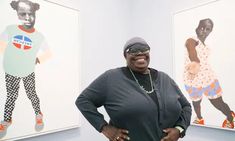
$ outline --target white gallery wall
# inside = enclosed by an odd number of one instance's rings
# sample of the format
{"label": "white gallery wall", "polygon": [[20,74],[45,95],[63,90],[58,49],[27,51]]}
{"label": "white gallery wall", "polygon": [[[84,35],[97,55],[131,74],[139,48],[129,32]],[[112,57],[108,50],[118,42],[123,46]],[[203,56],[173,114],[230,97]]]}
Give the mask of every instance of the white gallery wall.
{"label": "white gallery wall", "polygon": [[[82,90],[93,80],[107,69],[113,68],[125,65],[125,61],[122,55],[122,49],[126,40],[133,36],[140,36],[146,39],[146,41],[151,45],[151,62],[150,66],[160,70],[164,71],[173,77],[173,33],[172,17],[175,12],[212,1],[210,0],[98,0],[52,0],[54,1],[67,6],[80,10],[80,23],[82,47],[82,83]],[[99,133],[81,116],[82,122],[81,128],[56,133],[28,139],[25,141],[39,141],[43,140],[54,141],[86,141],[90,140],[97,141],[105,141],[107,140],[103,135]],[[203,128],[192,126],[188,128],[187,136],[180,141],[230,141],[234,140],[235,136],[234,132],[210,128]],[[101,113],[105,113],[103,109],[101,109]]]}

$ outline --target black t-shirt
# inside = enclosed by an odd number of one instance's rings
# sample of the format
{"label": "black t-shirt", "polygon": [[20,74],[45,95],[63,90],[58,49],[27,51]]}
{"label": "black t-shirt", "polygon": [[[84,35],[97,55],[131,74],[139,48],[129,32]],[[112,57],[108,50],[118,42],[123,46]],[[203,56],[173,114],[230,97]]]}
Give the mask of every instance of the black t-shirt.
{"label": "black t-shirt", "polygon": [[[132,71],[134,74],[140,85],[144,87],[146,89],[144,90],[151,91],[152,87],[151,86],[149,74],[145,74],[134,71]],[[135,80],[130,71],[128,67],[122,67],[122,70],[125,75],[130,79],[134,81],[135,81]],[[157,108],[158,106],[158,99],[155,91],[151,92],[153,93],[147,94],[147,93],[145,94],[149,95],[156,104]],[[150,72],[152,79],[152,81],[155,81],[157,79],[158,75],[158,71],[152,71],[150,68]]]}

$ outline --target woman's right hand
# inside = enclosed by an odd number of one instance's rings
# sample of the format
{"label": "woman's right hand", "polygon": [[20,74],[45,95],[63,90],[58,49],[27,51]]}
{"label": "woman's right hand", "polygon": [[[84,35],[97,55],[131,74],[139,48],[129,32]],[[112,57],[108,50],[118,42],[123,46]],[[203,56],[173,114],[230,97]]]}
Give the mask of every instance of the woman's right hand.
{"label": "woman's right hand", "polygon": [[102,133],[111,141],[121,141],[130,140],[130,137],[128,135],[129,131],[125,129],[120,129],[110,125],[105,125],[102,130]]}

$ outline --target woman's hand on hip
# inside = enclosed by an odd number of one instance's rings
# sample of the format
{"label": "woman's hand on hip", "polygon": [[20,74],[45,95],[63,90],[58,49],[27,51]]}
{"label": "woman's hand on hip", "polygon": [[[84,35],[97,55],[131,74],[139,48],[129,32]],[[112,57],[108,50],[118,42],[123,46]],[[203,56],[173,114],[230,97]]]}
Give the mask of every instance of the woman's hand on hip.
{"label": "woman's hand on hip", "polygon": [[110,125],[105,125],[103,128],[102,133],[111,141],[121,141],[130,140],[130,137],[128,135],[129,131],[125,129],[120,129]]}
{"label": "woman's hand on hip", "polygon": [[167,135],[160,140],[162,141],[177,141],[179,139],[180,135],[180,133],[178,129],[174,128],[166,128],[168,129],[164,129],[163,132],[165,132]]}

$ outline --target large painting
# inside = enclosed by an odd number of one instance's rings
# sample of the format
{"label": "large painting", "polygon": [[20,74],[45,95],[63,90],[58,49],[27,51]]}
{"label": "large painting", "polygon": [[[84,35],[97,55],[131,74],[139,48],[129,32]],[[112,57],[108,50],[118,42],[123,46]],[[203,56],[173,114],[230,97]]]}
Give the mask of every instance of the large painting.
{"label": "large painting", "polygon": [[231,0],[214,0],[214,1],[196,6],[192,8],[183,10],[175,13],[173,18],[174,24],[174,73],[175,77],[185,95],[192,104],[193,109],[192,122],[193,125],[203,126],[230,130],[234,130],[235,104],[234,105],[235,97],[235,91],[234,87],[235,77],[234,73],[235,71],[235,48],[233,45],[233,41],[235,41],[235,18],[233,14],[235,7],[235,1]]}
{"label": "large painting", "polygon": [[80,51],[78,10],[72,9],[49,1],[41,0],[0,0],[0,11],[1,15],[0,24],[0,109],[0,140],[11,140],[24,138],[57,131],[79,127],[80,125],[78,113],[74,103],[79,92],[80,76]]}

